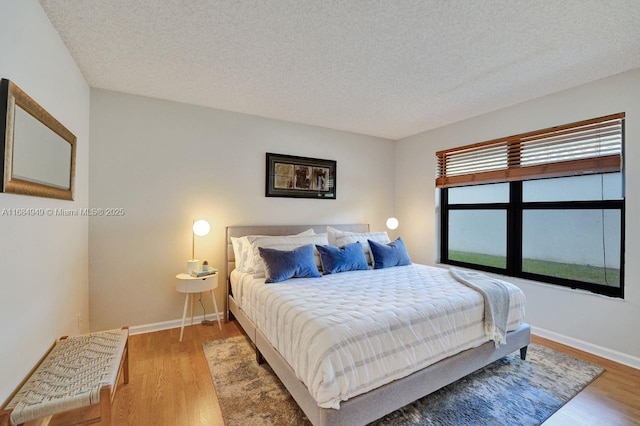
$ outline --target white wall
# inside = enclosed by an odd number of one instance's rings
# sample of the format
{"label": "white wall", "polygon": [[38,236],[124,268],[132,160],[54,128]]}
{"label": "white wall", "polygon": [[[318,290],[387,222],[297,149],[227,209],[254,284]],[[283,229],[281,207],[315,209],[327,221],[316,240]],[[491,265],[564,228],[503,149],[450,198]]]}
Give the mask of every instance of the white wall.
{"label": "white wall", "polygon": [[423,133],[398,141],[396,149],[396,213],[405,232],[407,245],[414,261],[433,264],[437,258],[437,230],[439,215],[434,188],[435,172],[435,151],[449,148],[620,112],[626,112],[626,263],[625,301],[557,287],[507,278],[524,289],[528,300],[527,321],[553,335],[566,337],[566,341],[578,341],[621,353],[619,359],[626,359],[640,366],[640,340],[636,327],[640,320],[640,264],[636,261],[640,256],[640,222],[635,219],[640,216],[640,128],[640,69],[615,76]]}
{"label": "white wall", "polygon": [[77,315],[81,314],[86,321],[80,331],[88,331],[88,221],[86,217],[49,217],[9,216],[12,208],[45,208],[76,209],[88,206],[89,106],[89,88],[66,48],[36,0],[13,1],[0,0],[0,77],[10,79],[77,136],[77,152],[75,202],[0,193],[0,342],[0,404],[5,400],[56,339],[62,335],[78,334]]}
{"label": "white wall", "polygon": [[[182,317],[183,296],[175,291],[175,275],[186,268],[186,261],[191,255],[191,219],[205,218],[213,227],[210,235],[196,238],[196,256],[223,270],[225,257],[225,227],[230,225],[253,224],[368,223],[376,230],[384,230],[385,219],[393,214],[394,143],[383,139],[142,97],[91,89],[91,110],[90,205],[97,208],[125,208],[124,217],[94,217],[90,219],[90,285],[91,329],[98,330],[128,324],[134,326],[174,320]],[[267,152],[337,160],[337,200],[265,198],[265,156]],[[223,280],[215,295],[220,307],[224,306]],[[211,303],[205,299],[207,313],[211,313]]]}

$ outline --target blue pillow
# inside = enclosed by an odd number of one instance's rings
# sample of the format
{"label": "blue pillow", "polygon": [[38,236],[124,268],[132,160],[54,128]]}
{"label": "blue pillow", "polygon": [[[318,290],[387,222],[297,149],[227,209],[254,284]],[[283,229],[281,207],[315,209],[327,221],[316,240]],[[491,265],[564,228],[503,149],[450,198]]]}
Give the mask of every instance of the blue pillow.
{"label": "blue pillow", "polygon": [[259,247],[259,251],[265,266],[266,283],[274,283],[284,281],[290,278],[304,278],[321,277],[315,263],[313,248],[313,244],[308,244],[297,248],[291,251],[284,251],[268,248]]}
{"label": "blue pillow", "polygon": [[330,274],[355,270],[367,270],[369,269],[362,246],[358,241],[354,243],[348,244],[341,248],[329,245],[315,245],[320,254],[322,267],[325,274]]}
{"label": "blue pillow", "polygon": [[371,240],[368,240],[374,261],[374,269],[381,269],[396,266],[401,266],[410,265],[411,262],[404,243],[400,236],[396,240],[387,244],[381,244]]}

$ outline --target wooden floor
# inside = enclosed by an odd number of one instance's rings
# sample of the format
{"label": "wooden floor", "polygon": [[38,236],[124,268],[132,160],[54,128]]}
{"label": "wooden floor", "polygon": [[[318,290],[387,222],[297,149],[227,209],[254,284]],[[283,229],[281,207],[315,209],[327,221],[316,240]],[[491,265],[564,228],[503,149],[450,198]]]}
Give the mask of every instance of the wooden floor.
{"label": "wooden floor", "polygon": [[626,425],[640,425],[640,371],[624,365],[545,339],[533,335],[532,341],[583,360],[605,367],[606,371],[544,423],[545,426],[591,425],[621,426]]}
{"label": "wooden floor", "polygon": [[[128,385],[119,385],[113,414],[116,425],[166,425],[170,426],[223,425],[220,409],[202,348],[201,343],[242,334],[235,322],[224,324],[223,332],[216,326],[197,325],[186,327],[183,344],[178,342],[180,329],[175,329],[139,335],[130,336],[130,381]],[[640,371],[534,336],[534,341],[571,355],[604,366],[607,371],[544,423],[545,426],[572,425],[640,425]]]}
{"label": "wooden floor", "polygon": [[179,342],[180,328],[144,334],[130,336],[130,367],[129,384],[119,387],[113,411],[113,425],[195,426],[200,425],[215,426],[224,424],[213,384],[201,344],[213,340],[241,335],[241,331],[235,322],[223,323],[223,331],[219,330],[217,323],[213,326],[196,325],[185,327],[183,342]]}

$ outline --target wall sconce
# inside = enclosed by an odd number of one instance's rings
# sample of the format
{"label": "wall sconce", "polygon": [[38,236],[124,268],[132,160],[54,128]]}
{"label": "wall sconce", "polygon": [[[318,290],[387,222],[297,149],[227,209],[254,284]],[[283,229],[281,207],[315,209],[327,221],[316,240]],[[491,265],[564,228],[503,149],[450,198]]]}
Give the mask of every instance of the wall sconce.
{"label": "wall sconce", "polygon": [[393,230],[397,229],[399,225],[399,221],[394,217],[391,217],[387,219],[386,223],[386,227],[391,230]]}
{"label": "wall sconce", "polygon": [[205,220],[201,219],[193,222],[192,229],[192,253],[191,260],[187,260],[187,273],[191,274],[190,273],[198,268],[199,260],[195,259],[195,235],[204,236],[209,233],[211,228],[209,223]]}

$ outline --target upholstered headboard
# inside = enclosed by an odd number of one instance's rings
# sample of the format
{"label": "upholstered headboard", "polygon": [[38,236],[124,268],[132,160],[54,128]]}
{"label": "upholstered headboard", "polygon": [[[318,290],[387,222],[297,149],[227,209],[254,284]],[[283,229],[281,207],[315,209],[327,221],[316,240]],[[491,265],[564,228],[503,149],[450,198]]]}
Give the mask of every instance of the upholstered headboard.
{"label": "upholstered headboard", "polygon": [[355,232],[369,232],[369,224],[349,224],[335,225],[331,224],[329,225],[279,225],[271,226],[267,225],[245,226],[230,226],[226,228],[226,298],[225,302],[228,307],[228,299],[230,288],[229,276],[235,267],[235,260],[231,237],[240,237],[248,235],[293,235],[304,231],[312,227],[316,233],[325,233],[328,226],[344,231]]}

